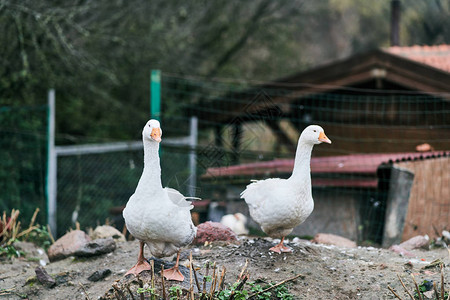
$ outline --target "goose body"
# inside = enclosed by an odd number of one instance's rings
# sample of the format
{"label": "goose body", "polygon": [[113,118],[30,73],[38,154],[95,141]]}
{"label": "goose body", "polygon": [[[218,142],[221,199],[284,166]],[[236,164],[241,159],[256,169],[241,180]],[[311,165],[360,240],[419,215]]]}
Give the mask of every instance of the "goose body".
{"label": "goose body", "polygon": [[311,153],[314,145],[324,142],[331,143],[324,133],[323,129],[317,125],[311,125],[306,128],[300,136],[297,147],[293,173],[288,179],[273,178],[257,181],[248,185],[241,195],[248,205],[251,217],[258,223],[263,231],[270,236],[276,238],[281,238],[280,244],[270,249],[276,252],[290,252],[290,248],[283,246],[283,241],[285,236],[291,233],[294,228],[304,222],[314,209],[314,202],[312,196],[310,165]]}
{"label": "goose body", "polygon": [[[123,216],[128,230],[134,237],[140,241],[140,250],[137,265],[128,272],[136,275],[143,270],[148,269],[144,258],[143,260],[143,245],[147,245],[152,255],[159,258],[169,256],[178,252],[176,268],[174,272],[181,275],[178,271],[178,267],[179,249],[191,243],[196,234],[196,228],[192,222],[190,211],[193,207],[180,192],[174,189],[162,187],[161,178],[161,172],[159,154],[159,144],[161,140],[161,131],[159,122],[156,120],[150,120],[145,126],[143,130],[144,156],[144,169],[135,192],[129,199],[123,212]],[[180,280],[180,278],[167,278],[170,279]],[[167,277],[166,271],[163,276]]]}

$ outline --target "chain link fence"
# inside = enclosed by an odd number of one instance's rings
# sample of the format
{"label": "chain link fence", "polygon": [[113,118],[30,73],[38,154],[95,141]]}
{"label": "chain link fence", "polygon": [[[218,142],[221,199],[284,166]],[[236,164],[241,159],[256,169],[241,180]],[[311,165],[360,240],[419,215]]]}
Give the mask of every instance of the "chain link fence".
{"label": "chain link fence", "polygon": [[[239,198],[239,194],[251,180],[272,177],[288,178],[298,137],[303,128],[310,124],[320,124],[334,144],[316,146],[313,151],[312,172],[315,209],[309,220],[293,232],[297,235],[312,236],[320,231],[340,234],[365,243],[382,243],[392,190],[392,176],[383,170],[403,161],[439,161],[426,175],[440,179],[441,185],[416,177],[413,184],[434,191],[433,196],[425,195],[429,205],[449,210],[450,202],[447,191],[449,186],[448,151],[450,147],[450,109],[448,95],[427,95],[408,92],[372,94],[367,91],[344,91],[337,93],[298,94],[293,87],[266,87],[239,82],[209,80],[163,75],[161,88],[163,141],[160,149],[163,185],[174,188],[187,195],[194,189],[190,185],[191,170],[189,166],[190,154],[195,151],[197,176],[194,196],[205,198],[204,219],[219,214],[240,212],[247,213],[246,205]],[[133,149],[114,152],[60,156],[57,162],[57,221],[58,235],[62,235],[78,221],[83,229],[110,222],[122,229],[121,210],[135,189],[143,168],[143,149]],[[4,109],[0,110],[1,125],[1,210],[19,208],[25,216],[30,216],[36,207],[41,208],[40,223],[46,223],[45,200],[47,107]],[[190,135],[189,122],[192,115],[198,116],[198,142],[196,147],[166,145],[164,139]],[[420,234],[421,220],[431,218],[433,213],[418,210],[416,203],[409,203],[416,210],[403,212],[405,219],[404,226]],[[437,232],[448,228],[450,221],[446,216],[434,222]],[[422,144],[429,145],[428,152],[417,152],[415,147]],[[443,201],[436,201],[437,195],[442,195]],[[258,228],[250,219],[249,226]]]}
{"label": "chain link fence", "polygon": [[23,222],[30,222],[32,216],[36,208],[40,209],[37,221],[41,224],[46,224],[46,196],[45,192],[47,157],[47,120],[48,110],[47,106],[28,106],[24,107],[0,107],[0,211],[9,213],[12,208],[19,209]]}

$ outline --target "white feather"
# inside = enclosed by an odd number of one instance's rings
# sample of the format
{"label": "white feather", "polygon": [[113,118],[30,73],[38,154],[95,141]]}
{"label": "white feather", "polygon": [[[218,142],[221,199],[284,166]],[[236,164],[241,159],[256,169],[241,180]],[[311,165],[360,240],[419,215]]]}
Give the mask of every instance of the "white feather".
{"label": "white feather", "polygon": [[193,207],[179,191],[171,188],[162,188],[161,181],[161,175],[158,152],[159,148],[159,143],[148,138],[152,129],[152,125],[159,125],[159,123],[149,121],[144,128],[143,132],[144,150],[144,169],[135,192],[130,198],[123,212],[123,214],[128,230],[135,238],[145,242],[149,248],[150,252],[157,257],[163,257],[171,255],[175,253],[182,247],[191,243],[196,234],[196,228],[193,224],[191,218],[190,211]]}
{"label": "white feather", "polygon": [[244,198],[249,207],[251,217],[260,225],[262,230],[270,236],[280,238],[285,236],[292,232],[293,228],[304,222],[314,209],[314,202],[312,197],[310,167],[310,159],[313,146],[320,143],[319,138],[319,134],[324,130],[319,126],[315,125],[311,125],[304,130],[300,136],[297,149],[293,174],[288,179],[272,178],[253,182],[247,186],[245,190],[241,193],[241,198]]}

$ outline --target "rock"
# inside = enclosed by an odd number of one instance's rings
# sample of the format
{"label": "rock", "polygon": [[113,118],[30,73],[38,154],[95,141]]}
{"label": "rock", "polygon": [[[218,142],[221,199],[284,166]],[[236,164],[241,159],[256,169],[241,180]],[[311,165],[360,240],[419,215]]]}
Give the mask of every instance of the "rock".
{"label": "rock", "polygon": [[321,233],[317,233],[312,241],[312,242],[317,243],[331,245],[333,245],[341,247],[352,248],[356,248],[357,246],[355,242],[343,237],[332,234]]}
{"label": "rock", "polygon": [[105,270],[96,271],[91,275],[88,278],[89,281],[91,281],[95,282],[103,279],[108,276],[112,273],[110,269],[103,269]]}
{"label": "rock", "polygon": [[116,249],[116,244],[113,238],[106,238],[104,239],[97,239],[93,241],[91,241],[85,244],[85,245],[74,252],[74,255],[78,257],[88,257],[95,256],[112,252]]}
{"label": "rock", "polygon": [[102,226],[97,226],[90,236],[93,240],[98,239],[102,239],[111,237],[112,238],[117,242],[124,242],[126,241],[125,237],[120,231],[113,227],[108,225],[104,225]]}
{"label": "rock", "polygon": [[394,245],[389,248],[389,250],[390,250],[400,254],[401,255],[405,256],[414,257],[415,255],[407,250],[403,248],[398,245]]}
{"label": "rock", "polygon": [[91,240],[89,236],[84,232],[80,230],[74,230],[69,232],[57,240],[48,250],[48,256],[50,261],[54,261],[62,259],[73,255],[79,249],[85,246]]}
{"label": "rock", "polygon": [[236,234],[229,228],[225,226],[220,223],[208,221],[198,225],[197,230],[197,235],[193,242],[195,244],[203,244],[206,242],[220,241],[224,241],[234,243],[236,243],[238,239]]}
{"label": "rock", "polygon": [[39,282],[43,285],[49,288],[51,288],[55,286],[56,285],[56,281],[49,275],[43,267],[40,266],[35,269],[36,276]]}
{"label": "rock", "polygon": [[429,239],[428,235],[423,235],[425,236],[418,235],[398,245],[402,248],[409,251],[412,250],[421,248],[428,249],[429,249],[429,243],[430,239]]}
{"label": "rock", "polygon": [[14,243],[14,247],[18,250],[25,252],[28,258],[34,258],[38,259],[39,263],[41,266],[45,266],[50,262],[48,257],[44,249],[41,248],[30,242],[21,241],[17,241],[15,242]]}

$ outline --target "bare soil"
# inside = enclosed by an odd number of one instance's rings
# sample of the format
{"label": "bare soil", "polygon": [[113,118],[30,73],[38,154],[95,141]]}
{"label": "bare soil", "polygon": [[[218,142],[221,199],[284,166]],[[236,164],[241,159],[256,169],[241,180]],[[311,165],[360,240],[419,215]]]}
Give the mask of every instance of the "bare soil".
{"label": "bare soil", "polygon": [[[370,247],[360,247],[352,249],[313,244],[307,241],[296,239],[287,243],[293,249],[293,253],[274,254],[267,250],[277,242],[267,238],[242,238],[239,245],[215,243],[205,246],[192,246],[183,251],[183,264],[188,264],[188,254],[192,252],[195,266],[199,267],[197,273],[200,278],[205,272],[204,266],[209,262],[216,262],[219,271],[226,267],[226,283],[230,284],[235,282],[247,260],[250,281],[279,282],[300,274],[304,275],[289,283],[289,290],[295,299],[396,299],[388,289],[388,285],[392,287],[405,299],[409,299],[397,278],[398,273],[410,290],[414,289],[411,272],[419,283],[426,279],[432,280],[440,285],[440,270],[436,268],[423,269],[435,260],[440,259],[445,263],[444,275],[450,283],[449,252],[445,249],[425,250],[412,250],[416,257],[404,257],[389,250]],[[124,273],[135,264],[138,250],[138,241],[121,242],[113,253],[83,260],[70,258],[48,264],[44,269],[56,279],[57,285],[52,288],[45,287],[33,279],[38,263],[24,259],[0,262],[0,299],[109,299],[117,299],[112,285],[134,284],[137,288],[136,279],[131,275],[125,278]],[[101,271],[110,268],[111,274],[100,281],[94,282],[87,279],[96,271]],[[142,274],[142,282],[148,281],[148,274]],[[187,274],[184,286],[189,287],[189,274]],[[450,290],[450,284],[446,282],[445,289]],[[173,283],[166,282],[166,288]],[[166,258],[166,263],[173,260]],[[157,279],[156,286],[160,284]],[[171,267],[169,262],[166,267]]]}

